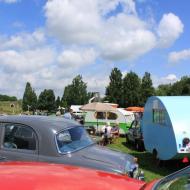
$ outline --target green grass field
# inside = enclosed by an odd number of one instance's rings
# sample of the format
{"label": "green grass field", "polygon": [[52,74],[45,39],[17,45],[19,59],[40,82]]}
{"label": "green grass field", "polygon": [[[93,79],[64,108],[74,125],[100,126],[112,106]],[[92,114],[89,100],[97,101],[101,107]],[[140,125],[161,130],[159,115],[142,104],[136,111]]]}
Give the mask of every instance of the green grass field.
{"label": "green grass field", "polygon": [[[0,114],[18,114],[22,112],[21,102],[17,101],[13,102],[7,101],[0,101]],[[13,105],[14,103],[14,107],[11,107],[11,105]]]}
{"label": "green grass field", "polygon": [[107,146],[113,149],[119,150],[123,152],[128,153],[138,158],[140,169],[142,169],[144,171],[145,175],[145,180],[147,181],[151,181],[151,180],[160,178],[165,176],[173,172],[178,170],[184,166],[178,163],[181,161],[168,161],[163,164],[162,167],[159,166],[157,161],[153,158],[152,154],[145,152],[140,152],[136,151],[132,145],[126,145],[126,141],[125,138],[120,138],[118,143],[114,143]]}

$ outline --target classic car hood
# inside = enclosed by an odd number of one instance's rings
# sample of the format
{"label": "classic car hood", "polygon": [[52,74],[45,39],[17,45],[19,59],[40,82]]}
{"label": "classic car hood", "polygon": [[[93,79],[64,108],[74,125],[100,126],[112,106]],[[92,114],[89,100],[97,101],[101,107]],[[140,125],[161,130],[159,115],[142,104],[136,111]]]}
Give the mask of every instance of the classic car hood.
{"label": "classic car hood", "polygon": [[113,172],[113,171],[117,173],[125,173],[126,168],[127,164],[129,168],[129,166],[133,161],[134,157],[130,155],[122,153],[118,151],[113,150],[97,145],[93,145],[79,151],[77,154],[79,154],[85,165],[91,164],[91,168],[93,166],[94,168]]}
{"label": "classic car hood", "polygon": [[0,179],[1,189],[28,190],[53,190],[57,189],[62,190],[66,190],[64,189],[70,190],[74,189],[81,190],[87,189],[100,190],[125,190],[129,189],[136,190],[140,190],[145,183],[141,181],[129,178],[130,177],[124,176],[116,175],[109,173],[93,170],[78,167],[55,164],[40,163],[26,162],[7,162],[5,163],[0,163]]}

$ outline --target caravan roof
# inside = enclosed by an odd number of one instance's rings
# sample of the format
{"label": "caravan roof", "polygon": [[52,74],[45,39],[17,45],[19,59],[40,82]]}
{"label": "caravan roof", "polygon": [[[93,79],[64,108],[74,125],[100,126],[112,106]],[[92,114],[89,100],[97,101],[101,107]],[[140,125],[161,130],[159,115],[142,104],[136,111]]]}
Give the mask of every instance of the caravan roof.
{"label": "caravan roof", "polygon": [[74,112],[82,112],[82,110],[80,110],[81,106],[82,105],[71,105],[71,107],[70,107],[73,111]]}
{"label": "caravan roof", "polygon": [[133,112],[129,111],[127,111],[123,108],[117,108],[118,111],[122,113],[122,114],[126,116],[127,115],[133,115]]}

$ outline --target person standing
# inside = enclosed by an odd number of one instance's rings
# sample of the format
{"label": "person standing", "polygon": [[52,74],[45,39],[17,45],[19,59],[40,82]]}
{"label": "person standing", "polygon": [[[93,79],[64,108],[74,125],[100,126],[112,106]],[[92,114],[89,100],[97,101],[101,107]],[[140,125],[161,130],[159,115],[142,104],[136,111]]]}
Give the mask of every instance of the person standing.
{"label": "person standing", "polygon": [[72,109],[69,109],[69,112],[67,112],[62,116],[66,119],[70,119],[75,120],[74,116],[73,111]]}
{"label": "person standing", "polygon": [[115,123],[115,124],[111,129],[111,137],[112,137],[114,141],[117,141],[115,140],[119,138],[119,123]]}
{"label": "person standing", "polygon": [[105,145],[109,143],[110,142],[111,134],[111,129],[110,122],[106,122],[106,125],[103,127],[102,128],[103,135],[102,136],[103,145]]}

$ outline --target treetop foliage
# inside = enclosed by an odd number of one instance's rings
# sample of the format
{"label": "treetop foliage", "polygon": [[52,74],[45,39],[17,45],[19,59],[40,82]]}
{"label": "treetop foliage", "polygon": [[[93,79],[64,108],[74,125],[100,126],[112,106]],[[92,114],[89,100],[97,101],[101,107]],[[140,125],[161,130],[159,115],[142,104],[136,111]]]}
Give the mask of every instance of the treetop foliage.
{"label": "treetop foliage", "polygon": [[[172,84],[162,84],[155,88],[154,88],[152,83],[151,74],[146,71],[141,79],[135,72],[131,71],[124,76],[119,69],[115,67],[112,70],[109,77],[110,80],[105,92],[105,96],[104,100],[117,104],[121,107],[136,106],[144,106],[148,97],[155,95],[158,96],[171,96],[190,95],[190,77],[186,76],[183,77],[178,81]],[[65,86],[62,98],[58,96],[55,101],[55,95],[53,89],[46,89],[39,94],[38,100],[35,92],[32,88],[29,82],[26,83],[25,91],[23,96],[22,107],[24,111],[28,111],[28,106],[30,106],[30,110],[40,109],[41,110],[46,110],[50,112],[56,111],[59,106],[67,108],[73,105],[83,105],[87,103],[89,99],[93,96],[93,92],[87,92],[87,83],[84,82],[81,75],[77,75],[72,81],[72,83]],[[3,101],[8,100],[12,101],[16,100],[16,97],[11,97],[4,95],[0,95],[0,100]]]}
{"label": "treetop foliage", "polygon": [[52,89],[45,89],[44,91],[40,93],[38,101],[38,109],[43,110],[47,110],[49,112],[55,111],[56,107],[55,97],[54,92]]}
{"label": "treetop foliage", "polygon": [[35,109],[36,111],[37,105],[37,96],[35,92],[32,88],[30,83],[28,82],[27,81],[23,97],[22,106],[23,111],[25,111],[29,110],[29,109],[34,111]]}
{"label": "treetop foliage", "polygon": [[0,94],[0,101],[17,101],[17,98],[15,96],[11,96],[5,95]]}
{"label": "treetop foliage", "polygon": [[62,99],[62,101],[65,107],[68,107],[72,105],[82,105],[88,102],[89,97],[87,91],[87,85],[84,81],[83,83],[82,77],[81,75],[77,75],[72,81],[72,84],[70,84],[65,87]]}

